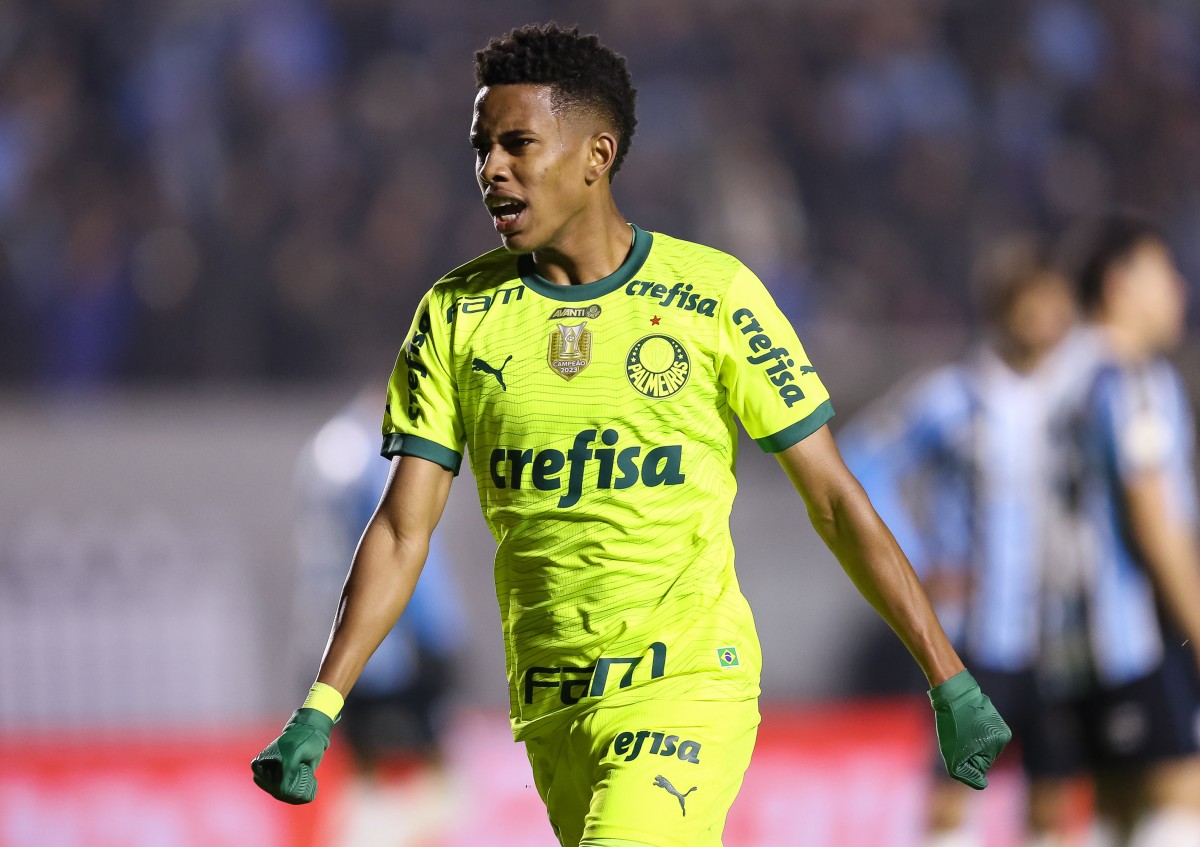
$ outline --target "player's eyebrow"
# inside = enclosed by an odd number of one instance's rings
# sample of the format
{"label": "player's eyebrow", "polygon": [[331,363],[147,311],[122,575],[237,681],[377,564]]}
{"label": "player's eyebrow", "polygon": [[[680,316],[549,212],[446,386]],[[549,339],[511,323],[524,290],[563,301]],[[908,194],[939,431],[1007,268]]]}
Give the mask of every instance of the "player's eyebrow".
{"label": "player's eyebrow", "polygon": [[[495,139],[501,143],[514,140],[523,136],[534,136],[538,134],[533,130],[525,128],[515,128],[501,133]],[[478,148],[488,141],[489,137],[486,133],[480,132],[472,132],[469,137],[470,143],[473,148]]]}

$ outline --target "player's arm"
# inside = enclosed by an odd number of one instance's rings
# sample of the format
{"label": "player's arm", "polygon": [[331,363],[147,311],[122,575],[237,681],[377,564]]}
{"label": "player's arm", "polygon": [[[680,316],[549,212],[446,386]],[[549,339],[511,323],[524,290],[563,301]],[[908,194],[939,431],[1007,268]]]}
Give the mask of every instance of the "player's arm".
{"label": "player's arm", "polygon": [[1173,518],[1173,510],[1169,501],[1167,480],[1162,470],[1146,470],[1127,477],[1123,484],[1123,496],[1130,531],[1144,565],[1155,585],[1160,601],[1193,650],[1200,664],[1200,552],[1191,528],[1184,523]]}
{"label": "player's arm", "polygon": [[826,425],[776,455],[806,504],[811,522],[863,596],[900,637],[928,678],[941,750],[949,775],[978,790],[987,786],[986,773],[1012,734],[966,669],[942,629],[915,574],[894,538],[875,512],[864,491],[845,466]]}
{"label": "player's arm", "polygon": [[939,685],[965,668],[949,642],[909,562],[883,521],[879,518],[861,486],[846,467],[827,426],[776,455],[804,501],[812,524],[862,595],[897,634],[924,671],[931,686]]}
{"label": "player's arm", "polygon": [[453,472],[431,461],[412,456],[399,456],[392,459],[392,470],[379,505],[361,538],[340,598],[329,642],[317,678],[318,682],[331,686],[344,697],[352,687],[370,657],[395,624],[410,599],[427,556],[431,537],[444,509],[453,476]]}
{"label": "player's arm", "polygon": [[305,704],[292,715],[281,735],[251,762],[255,783],[277,799],[294,804],[310,802],[315,796],[317,783],[314,772],[328,746],[330,732],[345,698],[372,654],[394,626],[412,594],[426,558],[432,533],[443,511],[454,472],[431,461],[412,456],[400,456],[392,459],[392,468],[383,496],[358,545],[339,601],[329,642],[316,681]]}

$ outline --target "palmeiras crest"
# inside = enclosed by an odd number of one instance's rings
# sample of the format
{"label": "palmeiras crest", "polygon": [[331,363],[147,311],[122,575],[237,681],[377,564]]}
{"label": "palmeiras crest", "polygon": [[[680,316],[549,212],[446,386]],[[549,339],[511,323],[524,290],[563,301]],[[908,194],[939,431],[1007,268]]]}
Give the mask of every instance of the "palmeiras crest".
{"label": "palmeiras crest", "polygon": [[550,333],[548,360],[549,366],[565,380],[570,380],[586,367],[591,362],[593,333],[586,329],[587,320],[575,325],[556,324],[556,328]]}

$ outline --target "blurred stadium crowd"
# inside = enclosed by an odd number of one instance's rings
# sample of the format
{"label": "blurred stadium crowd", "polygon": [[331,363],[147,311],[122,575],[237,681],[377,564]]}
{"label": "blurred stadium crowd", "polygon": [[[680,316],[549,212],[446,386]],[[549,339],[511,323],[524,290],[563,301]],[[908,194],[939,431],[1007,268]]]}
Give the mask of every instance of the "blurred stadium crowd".
{"label": "blurred stadium crowd", "polygon": [[474,49],[511,26],[552,16],[597,31],[628,56],[641,96],[635,154],[616,182],[617,194],[631,218],[648,227],[727,248],[758,270],[798,325],[831,315],[866,326],[883,321],[961,323],[970,310],[965,280],[973,251],[995,232],[1017,227],[1052,228],[1107,203],[1133,203],[1164,221],[1186,276],[1200,277],[1200,146],[1200,6],[1186,0],[1062,0],[979,3],[932,0],[585,3],[348,0],[10,0],[0,4],[0,380],[11,387],[325,378],[387,369],[419,295],[443,271],[495,245],[472,182],[467,135]]}

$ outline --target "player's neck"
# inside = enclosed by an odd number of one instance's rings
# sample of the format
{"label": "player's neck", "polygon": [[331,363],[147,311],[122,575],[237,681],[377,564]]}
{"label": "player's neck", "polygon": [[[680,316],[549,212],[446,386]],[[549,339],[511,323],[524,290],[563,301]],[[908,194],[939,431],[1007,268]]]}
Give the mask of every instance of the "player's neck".
{"label": "player's neck", "polygon": [[1146,361],[1154,357],[1155,351],[1143,341],[1142,335],[1133,327],[1116,320],[1101,320],[1099,325],[1110,350],[1118,360],[1133,364]]}
{"label": "player's neck", "polygon": [[1028,348],[1013,344],[1006,344],[998,342],[994,348],[998,356],[1010,370],[1018,374],[1027,375],[1033,373],[1045,358],[1049,350],[1038,348]]}
{"label": "player's neck", "polygon": [[552,243],[534,252],[533,258],[536,272],[548,281],[560,285],[578,285],[600,280],[616,271],[626,259],[632,247],[633,231],[609,197],[609,202],[594,209],[584,209],[563,227]]}

